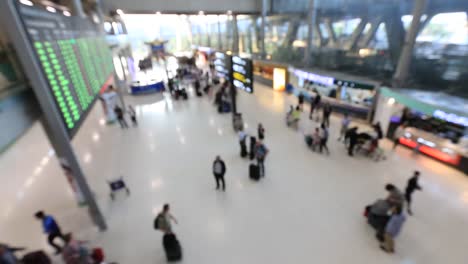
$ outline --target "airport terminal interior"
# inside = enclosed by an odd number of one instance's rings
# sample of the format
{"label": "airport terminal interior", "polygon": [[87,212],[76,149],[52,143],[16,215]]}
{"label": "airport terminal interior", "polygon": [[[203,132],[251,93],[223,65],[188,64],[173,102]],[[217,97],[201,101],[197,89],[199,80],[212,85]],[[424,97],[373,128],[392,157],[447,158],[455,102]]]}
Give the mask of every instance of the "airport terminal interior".
{"label": "airport terminal interior", "polygon": [[[142,0],[6,0],[0,3],[0,264],[80,264],[187,263],[191,264],[302,263],[463,264],[468,258],[468,116],[468,8],[464,0],[413,0],[409,1],[321,0],[156,1]],[[217,155],[224,161],[225,174],[218,171]],[[224,179],[225,189],[216,187],[219,177]],[[41,220],[36,216],[41,210],[47,216]],[[162,209],[167,203],[171,207],[167,213]],[[50,243],[51,239],[59,246],[57,251]]]}

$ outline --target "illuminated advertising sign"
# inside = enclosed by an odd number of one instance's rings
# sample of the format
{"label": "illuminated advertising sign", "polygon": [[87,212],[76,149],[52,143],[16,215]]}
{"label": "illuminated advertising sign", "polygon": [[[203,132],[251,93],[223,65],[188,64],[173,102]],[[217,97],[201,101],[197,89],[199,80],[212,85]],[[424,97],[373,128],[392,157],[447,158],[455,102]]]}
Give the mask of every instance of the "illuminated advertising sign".
{"label": "illuminated advertising sign", "polygon": [[241,89],[249,93],[253,93],[253,67],[252,60],[242,58],[238,56],[232,56],[232,65],[233,85],[237,88]]}
{"label": "illuminated advertising sign", "polygon": [[231,76],[232,60],[232,56],[226,54],[221,52],[216,52],[215,54],[215,58],[214,63],[216,72],[218,76],[218,77],[223,78],[226,80],[231,81]]}
{"label": "illuminated advertising sign", "polygon": [[433,114],[434,117],[451,123],[463,126],[464,127],[468,127],[468,119],[467,117],[459,116],[455,114],[451,113],[447,113],[441,110],[435,110]]}

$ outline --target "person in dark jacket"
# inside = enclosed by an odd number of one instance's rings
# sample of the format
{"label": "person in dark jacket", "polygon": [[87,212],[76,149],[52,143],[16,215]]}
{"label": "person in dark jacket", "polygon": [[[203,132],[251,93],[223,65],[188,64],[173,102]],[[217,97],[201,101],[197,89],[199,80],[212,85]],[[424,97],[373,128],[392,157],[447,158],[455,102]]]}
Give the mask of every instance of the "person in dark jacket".
{"label": "person in dark jacket", "polygon": [[318,109],[319,106],[321,101],[321,95],[317,92],[316,91],[316,95],[312,100],[311,98],[311,103],[309,119],[311,119],[313,118],[313,114],[316,109]]}
{"label": "person in dark jacket", "polygon": [[0,243],[0,264],[20,264],[20,262],[16,256],[15,253],[17,251],[21,251],[26,249],[22,247],[12,247],[8,245]]}
{"label": "person in dark jacket", "polygon": [[345,137],[345,142],[348,142],[348,154],[349,156],[353,156],[354,148],[357,143],[358,138],[357,129],[358,129],[357,127],[353,127],[346,132]]}
{"label": "person in dark jacket", "polygon": [[302,112],[303,106],[303,105],[305,97],[303,93],[301,91],[298,96],[298,105]]}
{"label": "person in dark jacket", "polygon": [[323,118],[322,123],[328,127],[330,126],[330,116],[332,112],[332,108],[330,104],[331,103],[326,103],[323,108]]}
{"label": "person in dark jacket", "polygon": [[420,174],[420,172],[419,171],[415,171],[413,175],[408,181],[407,186],[405,192],[405,198],[407,202],[407,210],[409,215],[412,215],[411,205],[412,197],[413,192],[417,190],[422,190],[422,188],[419,184],[418,181]]}
{"label": "person in dark jacket", "polygon": [[59,226],[53,217],[49,215],[47,215],[42,211],[38,211],[35,215],[36,218],[42,221],[43,228],[44,232],[48,235],[48,243],[56,250],[55,254],[60,254],[62,249],[61,247],[54,242],[54,239],[58,237],[59,238],[65,243],[65,238],[61,231],[60,227]]}
{"label": "person in dark jacket", "polygon": [[220,187],[220,181],[222,184],[222,190],[225,191],[225,181],[224,176],[226,171],[226,167],[224,162],[220,157],[219,155],[218,155],[213,163],[213,173],[215,178],[216,184],[216,189],[218,190]]}
{"label": "person in dark jacket", "polygon": [[260,122],[258,125],[258,136],[259,140],[264,140],[265,134],[265,130],[262,124]]}

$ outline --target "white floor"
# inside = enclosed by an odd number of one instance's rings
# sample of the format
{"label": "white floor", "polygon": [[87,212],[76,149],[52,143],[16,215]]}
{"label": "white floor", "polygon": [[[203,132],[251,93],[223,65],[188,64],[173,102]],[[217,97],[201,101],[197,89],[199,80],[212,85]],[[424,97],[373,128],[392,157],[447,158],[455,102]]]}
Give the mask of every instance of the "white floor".
{"label": "white floor", "polygon": [[[468,177],[429,158],[414,155],[407,149],[399,148],[394,153],[388,151],[388,160],[381,162],[373,162],[363,157],[349,158],[342,145],[330,139],[331,156],[325,156],[310,152],[305,146],[302,134],[284,126],[284,111],[294,99],[256,84],[255,96],[240,92],[239,104],[250,133],[254,133],[256,124],[261,121],[266,128],[266,143],[271,151],[266,163],[266,178],[258,183],[249,181],[247,173],[249,162],[240,158],[237,138],[232,129],[230,115],[219,115],[206,97],[174,102],[169,99],[156,96],[128,98],[137,108],[140,126],[124,131],[115,126],[108,126],[103,123],[101,106],[97,104],[73,142],[89,181],[108,221],[109,230],[101,234],[92,226],[85,209],[77,207],[72,193],[58,165],[40,125],[36,125],[8,151],[0,156],[1,183],[0,188],[0,241],[35,249],[42,248],[51,252],[41,231],[41,226],[32,216],[36,210],[43,209],[56,216],[65,231],[73,231],[78,238],[90,241],[91,246],[103,246],[110,260],[123,264],[145,263],[165,263],[160,233],[153,230],[153,218],[164,203],[169,202],[180,223],[174,227],[184,249],[184,263],[196,264],[285,263],[361,264],[366,263],[437,264],[441,263],[462,264],[468,259]],[[397,242],[397,254],[388,255],[379,249],[371,229],[366,223],[362,215],[363,206],[386,194],[382,186],[389,181],[403,188],[407,179],[416,168],[422,172],[421,184],[425,190],[414,195],[414,216],[409,218]],[[227,192],[216,192],[211,170],[212,160],[219,153],[227,163]],[[114,201],[109,201],[107,180],[122,174],[133,192],[128,198],[123,194]],[[338,116],[332,116],[332,139],[338,132]],[[302,130],[309,130],[312,125],[307,119],[302,125]]]}

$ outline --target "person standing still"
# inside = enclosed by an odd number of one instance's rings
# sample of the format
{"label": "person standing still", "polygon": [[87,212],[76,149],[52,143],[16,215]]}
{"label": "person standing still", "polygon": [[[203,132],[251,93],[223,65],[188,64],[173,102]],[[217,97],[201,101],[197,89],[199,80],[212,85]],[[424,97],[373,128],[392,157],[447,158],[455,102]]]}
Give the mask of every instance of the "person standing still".
{"label": "person standing still", "polygon": [[114,109],[114,111],[117,117],[119,123],[122,129],[127,128],[128,128],[128,125],[124,117],[124,114],[123,109],[116,105]]}
{"label": "person standing still", "polygon": [[405,192],[405,198],[407,202],[407,210],[409,215],[413,215],[411,208],[412,195],[414,191],[418,190],[422,191],[422,187],[419,185],[418,181],[420,174],[420,172],[419,171],[415,171],[413,175],[408,181],[407,186]]}
{"label": "person standing still", "polygon": [[258,137],[260,140],[264,140],[265,134],[265,130],[262,124],[260,123],[259,122],[258,129]]}
{"label": "person standing still", "polygon": [[213,164],[213,173],[215,178],[216,184],[216,189],[217,191],[220,187],[220,181],[222,185],[222,190],[225,191],[225,181],[224,176],[226,171],[226,167],[224,161],[219,157],[221,156],[217,155]]}
{"label": "person standing still", "polygon": [[248,153],[247,154],[247,149],[246,142],[247,134],[241,129],[238,133],[239,138],[240,150],[240,155],[242,158],[246,157]]}
{"label": "person standing still", "polygon": [[327,127],[326,127],[324,123],[322,123],[320,131],[320,144],[319,151],[321,154],[324,148],[329,156],[330,152],[328,148],[327,143],[329,135],[329,132]]}
{"label": "person standing still", "polygon": [[394,206],[392,210],[392,214],[385,228],[384,239],[383,243],[381,243],[380,248],[386,252],[389,253],[394,253],[394,239],[398,236],[406,219],[406,217],[401,206]]}
{"label": "person standing still", "polygon": [[265,159],[269,152],[268,148],[265,146],[261,140],[259,140],[258,142],[257,140],[255,151],[257,160],[257,164],[259,167],[260,172],[260,176],[264,177],[265,175],[265,170],[264,163]]}
{"label": "person standing still", "polygon": [[66,241],[64,235],[63,235],[59,226],[53,217],[49,215],[46,215],[43,211],[39,211],[34,215],[37,219],[42,221],[43,228],[44,232],[48,235],[48,243],[56,250],[55,254],[60,254],[62,249],[59,245],[57,245],[54,241],[55,238],[60,238],[64,243],[65,245]]}

